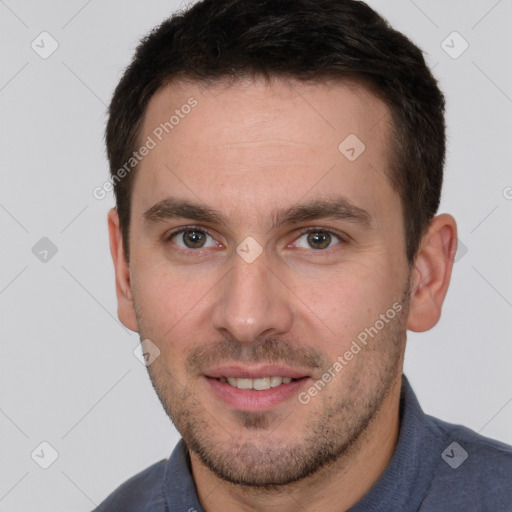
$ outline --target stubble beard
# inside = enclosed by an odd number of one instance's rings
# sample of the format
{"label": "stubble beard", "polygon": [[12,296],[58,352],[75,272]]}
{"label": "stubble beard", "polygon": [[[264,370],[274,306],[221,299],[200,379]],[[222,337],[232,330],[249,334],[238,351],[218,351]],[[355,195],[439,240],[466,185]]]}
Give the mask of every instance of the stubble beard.
{"label": "stubble beard", "polygon": [[[338,398],[322,402],[322,395],[330,393],[326,388],[310,402],[318,407],[305,421],[301,417],[309,406],[297,403],[296,408],[288,417],[282,418],[272,411],[258,413],[237,411],[233,413],[231,424],[237,423],[232,436],[223,425],[227,418],[217,420],[196,398],[190,383],[179,382],[168,371],[157,364],[149,365],[148,372],[153,386],[165,410],[187,445],[216,476],[229,483],[264,491],[277,490],[283,486],[293,484],[320,471],[336,461],[348,459],[381,409],[402,367],[406,335],[406,323],[409,307],[409,281],[401,300],[402,310],[385,327],[348,365],[354,365],[350,377],[338,391]],[[296,413],[303,432],[300,440],[290,442],[285,430],[293,427]],[[336,386],[336,376],[327,386]],[[143,326],[143,318],[138,315],[139,327]],[[264,345],[272,348],[271,339]],[[283,443],[282,436],[288,441]],[[140,329],[140,338],[144,339]]]}

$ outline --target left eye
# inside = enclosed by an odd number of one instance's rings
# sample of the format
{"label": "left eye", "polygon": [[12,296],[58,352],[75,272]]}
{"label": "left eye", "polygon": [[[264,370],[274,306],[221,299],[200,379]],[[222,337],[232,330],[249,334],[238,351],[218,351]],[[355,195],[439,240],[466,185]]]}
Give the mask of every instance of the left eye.
{"label": "left eye", "polygon": [[197,229],[192,229],[188,228],[172,234],[168,239],[171,240],[179,247],[186,249],[200,249],[218,246],[217,242],[209,235],[205,231]]}
{"label": "left eye", "polygon": [[[312,230],[305,233],[300,236],[294,244],[295,245],[301,248],[320,250],[327,249],[333,246],[341,243],[341,238],[337,235],[329,231],[316,229],[318,230]],[[337,239],[338,244],[334,243]]]}

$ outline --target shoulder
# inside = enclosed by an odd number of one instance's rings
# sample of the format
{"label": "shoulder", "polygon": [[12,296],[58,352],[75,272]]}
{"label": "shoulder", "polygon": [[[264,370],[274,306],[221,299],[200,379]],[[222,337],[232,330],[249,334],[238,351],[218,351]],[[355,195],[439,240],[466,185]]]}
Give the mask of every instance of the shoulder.
{"label": "shoulder", "polygon": [[121,485],[96,508],[94,512],[163,512],[166,510],[165,505],[165,499],[163,493],[163,481],[167,460],[162,460],[132,477]]}
{"label": "shoulder", "polygon": [[[465,426],[446,422],[437,418],[427,415],[426,417],[430,430],[442,434],[451,442],[459,444],[466,451],[468,456],[465,460],[469,461],[470,456],[476,460],[479,464],[483,464],[483,470],[489,464],[499,463],[510,470],[512,467],[512,446],[494,439],[484,436]],[[455,445],[455,453],[458,447]],[[449,455],[452,454],[450,449]],[[460,451],[463,456],[464,452]]]}
{"label": "shoulder", "polygon": [[512,446],[491,438],[486,437],[462,425],[452,424],[427,415],[427,422],[429,430],[438,438],[445,439],[441,451],[438,455],[438,463],[431,489],[431,494],[444,497],[442,503],[447,503],[455,510],[487,510],[493,506],[495,510],[506,511],[512,511]]}

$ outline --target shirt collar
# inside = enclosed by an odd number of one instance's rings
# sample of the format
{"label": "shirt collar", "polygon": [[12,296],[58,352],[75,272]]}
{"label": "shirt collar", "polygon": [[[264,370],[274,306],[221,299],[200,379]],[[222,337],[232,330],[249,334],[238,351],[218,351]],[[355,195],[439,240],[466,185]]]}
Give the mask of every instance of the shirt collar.
{"label": "shirt collar", "polygon": [[427,417],[424,413],[406,376],[402,374],[402,386],[400,400],[400,428],[398,442],[392,458],[384,472],[374,485],[349,512],[387,511],[416,512],[420,507],[427,494],[434,475],[441,452],[444,439],[436,438],[429,428]]}

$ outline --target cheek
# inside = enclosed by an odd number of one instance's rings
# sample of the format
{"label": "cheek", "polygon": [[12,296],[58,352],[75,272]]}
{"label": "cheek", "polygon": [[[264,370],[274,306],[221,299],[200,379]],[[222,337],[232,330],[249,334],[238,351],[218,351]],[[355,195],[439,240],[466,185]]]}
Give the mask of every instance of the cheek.
{"label": "cheek", "polygon": [[140,265],[134,278],[134,292],[142,324],[149,334],[158,339],[170,339],[176,336],[176,332],[182,330],[201,309],[201,299],[211,287],[206,280],[190,279],[185,273],[181,273],[175,269],[171,270],[168,265]]}
{"label": "cheek", "polygon": [[388,272],[379,268],[377,264],[371,265],[360,265],[349,265],[344,269],[328,274],[316,275],[315,279],[304,281],[297,287],[297,295],[304,298],[304,313],[321,327],[328,327],[326,331],[335,342],[337,346],[348,343],[361,332],[364,328],[374,324],[377,319],[399,299],[396,283]]}

